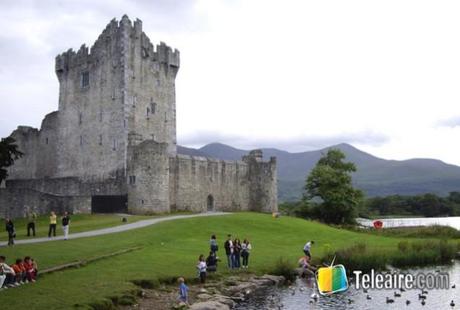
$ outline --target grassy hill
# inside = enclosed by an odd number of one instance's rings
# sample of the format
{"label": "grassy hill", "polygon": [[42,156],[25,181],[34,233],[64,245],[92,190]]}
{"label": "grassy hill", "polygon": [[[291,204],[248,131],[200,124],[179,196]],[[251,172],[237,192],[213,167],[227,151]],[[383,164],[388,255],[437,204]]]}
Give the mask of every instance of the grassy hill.
{"label": "grassy hill", "polygon": [[[327,249],[337,249],[350,246],[358,242],[365,243],[371,249],[380,253],[389,253],[396,250],[399,238],[385,237],[337,229],[318,223],[295,218],[285,217],[274,219],[269,215],[250,213],[239,213],[230,215],[205,218],[195,218],[171,221],[136,230],[97,237],[18,246],[0,249],[0,255],[6,255],[9,262],[17,257],[32,256],[37,260],[41,269],[78,260],[86,259],[128,248],[138,246],[139,250],[97,261],[80,268],[66,270],[43,276],[34,284],[30,284],[0,292],[0,305],[8,305],[7,309],[29,309],[33,300],[33,309],[62,309],[77,308],[105,297],[118,295],[136,287],[130,282],[134,280],[184,276],[189,279],[196,276],[195,266],[199,254],[206,254],[210,235],[217,234],[220,249],[218,254],[225,260],[223,245],[225,237],[228,233],[251,240],[253,247],[250,259],[250,272],[263,273],[271,270],[279,257],[284,257],[295,263],[302,253],[302,248],[306,240],[312,239],[316,241],[312,251],[314,259],[322,256]],[[223,262],[219,267],[219,273],[229,273]]]}
{"label": "grassy hill", "polygon": [[[396,194],[411,195],[430,192],[440,195],[447,195],[450,191],[460,191],[460,167],[444,163],[438,160],[430,159],[413,159],[401,161],[391,160],[385,160],[364,152],[348,144],[340,144],[319,150],[299,153],[290,153],[285,151],[269,148],[263,150],[265,157],[276,156],[278,160],[278,175],[279,197],[280,201],[291,201],[300,198],[305,178],[321,156],[325,152],[330,148],[339,148],[346,154],[348,160],[354,162],[359,170],[354,174],[353,179],[356,186],[361,189],[369,196],[380,196]],[[223,144],[213,143],[205,146],[197,150],[188,148],[178,149],[181,153],[193,155],[199,154],[221,159],[236,160],[241,159],[248,151],[237,149]]]}

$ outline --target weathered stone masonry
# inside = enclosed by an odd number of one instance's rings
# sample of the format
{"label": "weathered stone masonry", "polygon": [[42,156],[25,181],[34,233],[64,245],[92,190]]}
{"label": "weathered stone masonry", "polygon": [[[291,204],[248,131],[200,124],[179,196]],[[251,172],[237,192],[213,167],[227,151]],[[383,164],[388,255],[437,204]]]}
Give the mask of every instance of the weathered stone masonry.
{"label": "weathered stone masonry", "polygon": [[175,79],[180,66],[179,50],[173,50],[163,43],[154,46],[142,29],[142,21],[136,20],[133,24],[125,14],[120,22],[112,20],[90,49],[84,45],[77,51],[69,50],[56,57],[55,71],[59,81],[59,109],[45,117],[39,130],[21,125],[12,134],[25,155],[10,168],[10,175],[5,188],[0,189],[0,213],[12,216],[23,216],[27,206],[43,214],[52,209],[57,211],[88,212],[122,211],[142,214],[188,210],[192,211],[221,210],[233,211],[242,210],[272,212],[277,210],[277,191],[276,158],[263,163],[261,151],[253,151],[240,161],[224,161],[215,159],[182,155],[176,152],[176,122]]}

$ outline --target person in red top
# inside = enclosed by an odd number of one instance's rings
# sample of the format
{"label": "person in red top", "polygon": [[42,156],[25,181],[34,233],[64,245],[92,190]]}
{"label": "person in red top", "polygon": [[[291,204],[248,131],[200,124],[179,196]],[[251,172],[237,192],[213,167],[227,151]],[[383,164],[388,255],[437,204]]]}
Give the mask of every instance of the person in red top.
{"label": "person in red top", "polygon": [[16,283],[21,284],[23,284],[26,279],[26,272],[22,259],[17,259],[15,264],[14,264],[11,266],[15,272],[16,273],[16,277],[15,279]]}
{"label": "person in red top", "polygon": [[25,269],[26,275],[26,279],[30,282],[35,282],[36,277],[37,273],[37,270],[31,257],[28,256],[24,258],[24,262],[23,265]]}

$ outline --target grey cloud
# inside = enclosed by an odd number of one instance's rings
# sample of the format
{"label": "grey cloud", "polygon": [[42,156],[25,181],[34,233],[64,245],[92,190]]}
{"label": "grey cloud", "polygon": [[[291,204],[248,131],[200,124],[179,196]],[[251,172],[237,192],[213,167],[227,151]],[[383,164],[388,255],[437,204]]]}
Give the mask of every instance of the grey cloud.
{"label": "grey cloud", "polygon": [[230,145],[231,146],[244,149],[267,148],[276,148],[293,152],[300,152],[322,148],[342,143],[358,144],[363,145],[378,146],[384,144],[389,141],[389,137],[383,134],[370,131],[361,131],[363,132],[347,133],[330,136],[300,136],[291,138],[281,139],[254,138],[247,136],[227,135],[227,134],[208,132],[198,132],[178,138],[178,143],[185,146],[196,147],[200,147],[209,143],[218,142]]}
{"label": "grey cloud", "polygon": [[[38,127],[43,117],[57,107],[57,89],[58,83],[54,73],[54,57],[70,48],[77,49],[83,44],[91,46],[112,17],[118,20],[127,13],[131,20],[138,18],[143,20],[144,29],[155,44],[164,39],[155,37],[155,33],[177,34],[197,30],[203,22],[193,9],[196,1],[188,0],[181,1],[177,0],[133,1],[107,0],[96,1],[92,0],[66,1],[60,0],[17,0],[13,1],[0,1],[0,28],[4,30],[0,35],[0,92],[2,96],[0,106],[3,111],[8,111],[0,121],[0,137],[8,135],[20,124]],[[174,47],[174,42],[166,42]]]}

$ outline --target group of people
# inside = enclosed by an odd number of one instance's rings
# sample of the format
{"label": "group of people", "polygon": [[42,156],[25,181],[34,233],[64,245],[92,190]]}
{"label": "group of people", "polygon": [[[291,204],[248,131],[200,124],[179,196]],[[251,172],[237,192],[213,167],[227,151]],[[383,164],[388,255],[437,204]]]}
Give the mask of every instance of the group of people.
{"label": "group of people", "polygon": [[23,259],[18,258],[14,264],[10,266],[6,263],[6,259],[5,256],[0,256],[0,290],[16,287],[30,282],[35,282],[37,277],[38,269],[37,263],[34,259],[29,256],[27,256]]}
{"label": "group of people", "polygon": [[[252,249],[252,245],[247,238],[242,242],[236,237],[233,241],[231,235],[229,234],[227,239],[224,244],[225,252],[227,257],[228,267],[230,269],[248,268],[249,262],[249,256]],[[207,258],[202,254],[199,257],[197,266],[198,276],[201,283],[205,283],[207,274],[209,272],[217,272],[217,265],[220,260],[217,254],[219,248],[216,235],[212,235],[209,242],[210,250],[209,254]]]}
{"label": "group of people", "polygon": [[[27,236],[30,237],[31,235],[35,237],[36,235],[37,214],[34,212],[27,212]],[[6,230],[8,234],[8,245],[10,246],[14,245],[16,236],[16,231],[15,226],[11,218],[6,218]],[[48,237],[56,236],[57,216],[55,212],[51,211],[49,218],[49,224]],[[70,222],[70,218],[69,213],[65,211],[61,219],[62,228],[64,236],[64,240],[68,239],[69,230]]]}
{"label": "group of people", "polygon": [[224,242],[224,246],[227,258],[228,268],[232,269],[236,269],[243,268],[247,269],[249,264],[249,259],[250,253],[252,249],[252,246],[248,239],[244,239],[241,243],[240,239],[236,238],[232,241],[232,236],[229,234],[225,243]]}

